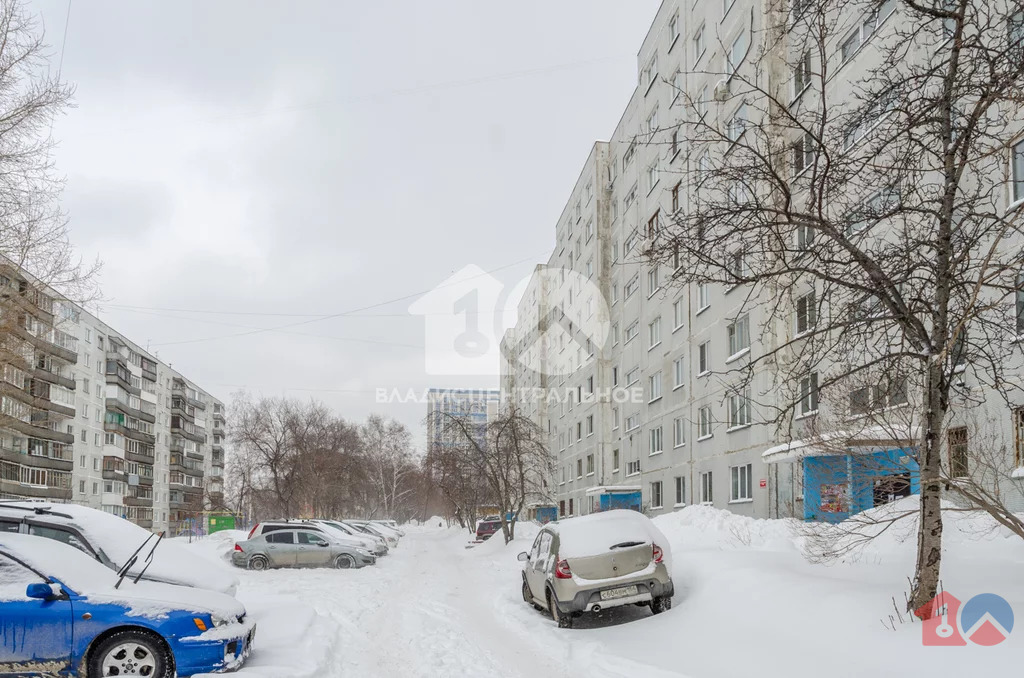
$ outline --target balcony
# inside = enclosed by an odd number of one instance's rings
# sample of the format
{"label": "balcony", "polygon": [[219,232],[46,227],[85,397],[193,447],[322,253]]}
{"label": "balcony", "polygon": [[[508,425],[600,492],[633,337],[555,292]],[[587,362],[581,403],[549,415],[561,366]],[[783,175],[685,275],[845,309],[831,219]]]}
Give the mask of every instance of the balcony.
{"label": "balcony", "polygon": [[148,496],[138,496],[126,495],[124,498],[124,505],[138,507],[153,507],[153,502],[152,493]]}
{"label": "balcony", "polygon": [[225,421],[224,412],[215,410],[212,416],[214,422],[214,426],[217,427],[217,422],[224,423]]}
{"label": "balcony", "polygon": [[171,454],[169,463],[171,471],[179,471],[189,475],[202,477],[204,474],[203,465],[201,461],[176,454]]}
{"label": "balcony", "polygon": [[[139,408],[133,407],[130,401],[126,401],[122,398],[111,398],[107,397],[105,403],[107,410],[117,410],[129,416],[146,422],[152,424],[156,422],[155,411],[155,407],[148,403],[140,401]],[[143,404],[150,406],[151,413],[142,408]]]}

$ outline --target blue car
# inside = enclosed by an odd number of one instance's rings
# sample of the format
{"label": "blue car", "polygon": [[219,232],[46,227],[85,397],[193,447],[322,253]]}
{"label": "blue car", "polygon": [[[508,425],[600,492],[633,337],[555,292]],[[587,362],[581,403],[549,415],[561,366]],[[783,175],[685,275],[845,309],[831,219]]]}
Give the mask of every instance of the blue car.
{"label": "blue car", "polygon": [[123,577],[72,547],[50,539],[18,534],[0,534],[0,676],[87,676],[91,678],[114,676],[141,676],[167,678],[235,669],[243,663],[250,651],[256,627],[239,601],[217,592]]}

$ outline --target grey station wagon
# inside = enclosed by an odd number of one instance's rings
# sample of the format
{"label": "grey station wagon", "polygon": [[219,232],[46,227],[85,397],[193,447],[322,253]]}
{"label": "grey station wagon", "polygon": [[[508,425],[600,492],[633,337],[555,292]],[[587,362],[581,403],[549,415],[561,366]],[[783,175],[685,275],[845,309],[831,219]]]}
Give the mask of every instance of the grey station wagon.
{"label": "grey station wagon", "polygon": [[519,560],[524,562],[522,574],[522,591],[524,600],[540,609],[547,609],[560,628],[571,628],[575,617],[585,612],[598,612],[603,609],[631,604],[649,605],[655,615],[670,609],[674,588],[670,573],[670,553],[666,538],[647,517],[635,511],[615,510],[549,523],[540,531],[530,551],[519,554]]}
{"label": "grey station wagon", "polygon": [[341,544],[322,532],[302,529],[289,530],[276,530],[235,544],[231,559],[234,565],[254,570],[287,567],[333,567],[341,569],[357,568],[374,564],[377,559],[370,552],[358,547]]}

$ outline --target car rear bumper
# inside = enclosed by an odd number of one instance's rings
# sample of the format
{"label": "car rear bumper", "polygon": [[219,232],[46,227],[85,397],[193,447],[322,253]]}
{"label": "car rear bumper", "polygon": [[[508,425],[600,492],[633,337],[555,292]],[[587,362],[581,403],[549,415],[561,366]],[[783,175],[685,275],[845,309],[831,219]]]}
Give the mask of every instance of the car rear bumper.
{"label": "car rear bumper", "polygon": [[[648,579],[640,581],[626,581],[590,589],[579,590],[572,599],[567,601],[558,600],[557,605],[560,612],[567,613],[589,612],[637,603],[649,602],[655,598],[674,595],[674,586],[671,580],[665,583],[655,579]],[[609,599],[602,599],[601,595],[602,591],[609,591],[621,588],[627,586],[637,586],[637,594]]]}

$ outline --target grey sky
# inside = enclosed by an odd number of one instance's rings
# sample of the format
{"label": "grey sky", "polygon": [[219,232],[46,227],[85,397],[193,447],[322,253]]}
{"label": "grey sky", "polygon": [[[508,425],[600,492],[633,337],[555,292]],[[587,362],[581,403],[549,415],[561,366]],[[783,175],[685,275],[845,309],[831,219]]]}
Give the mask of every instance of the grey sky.
{"label": "grey sky", "polygon": [[[62,74],[77,87],[77,108],[55,124],[58,169],[68,177],[66,200],[76,244],[85,255],[103,258],[101,317],[224,399],[236,390],[322,399],[352,420],[377,410],[400,418],[421,438],[422,405],[382,406],[373,402],[376,387],[497,386],[497,370],[491,378],[430,377],[424,373],[424,319],[406,314],[413,297],[352,315],[233,338],[229,335],[315,319],[254,314],[333,314],[427,291],[467,264],[475,264],[511,286],[524,277],[552,244],[554,224],[594,140],[609,136],[635,84],[637,52],[659,0],[534,0],[507,5],[466,0],[397,3],[268,1],[143,3],[127,0],[72,0]],[[36,0],[55,54],[64,35],[66,1]]]}

